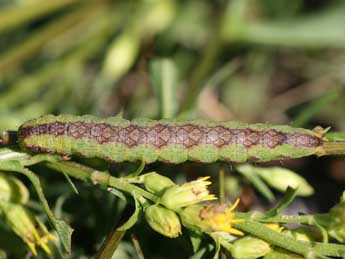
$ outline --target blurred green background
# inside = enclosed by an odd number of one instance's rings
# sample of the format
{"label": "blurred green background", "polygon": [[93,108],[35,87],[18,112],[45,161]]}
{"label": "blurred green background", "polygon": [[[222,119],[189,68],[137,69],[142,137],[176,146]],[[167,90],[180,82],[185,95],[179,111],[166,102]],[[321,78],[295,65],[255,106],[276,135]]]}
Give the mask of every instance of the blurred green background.
{"label": "blurred green background", "polygon": [[[148,117],[154,119],[176,117],[187,118],[205,118],[211,120],[236,120],[253,123],[263,122],[312,128],[318,125],[326,127],[331,126],[333,131],[345,131],[345,5],[344,1],[300,0],[231,0],[204,1],[144,0],[140,1],[82,0],[0,0],[0,130],[15,130],[25,121],[43,114],[92,114],[100,116],[112,116],[122,113],[125,118]],[[75,228],[72,258],[92,258],[109,232],[118,222],[126,206],[105,190],[89,185],[75,182],[80,193],[76,196],[62,175],[49,173],[45,167],[34,168],[42,180],[45,192],[52,207]],[[297,209],[315,212],[324,211],[334,205],[341,193],[345,179],[345,160],[338,158],[312,158],[273,163],[299,171],[316,189],[315,196],[301,200]],[[135,234],[147,258],[186,258],[192,253],[187,237],[170,240],[155,233],[142,222],[126,235],[116,258],[136,258],[130,234]],[[190,163],[175,166],[156,163],[147,167],[145,171],[154,170],[166,174],[179,181],[207,174],[213,176],[215,183],[220,164],[202,165]],[[232,198],[241,196],[243,210],[269,206],[246,181],[231,172],[230,166],[226,178],[226,192]],[[16,259],[22,252],[13,243],[0,242],[0,246]],[[112,165],[114,173],[131,171],[136,165],[124,164]],[[103,162],[89,161],[94,167],[107,168]],[[33,200],[32,205],[39,215],[43,211]],[[0,232],[9,234],[5,226],[0,225]]]}

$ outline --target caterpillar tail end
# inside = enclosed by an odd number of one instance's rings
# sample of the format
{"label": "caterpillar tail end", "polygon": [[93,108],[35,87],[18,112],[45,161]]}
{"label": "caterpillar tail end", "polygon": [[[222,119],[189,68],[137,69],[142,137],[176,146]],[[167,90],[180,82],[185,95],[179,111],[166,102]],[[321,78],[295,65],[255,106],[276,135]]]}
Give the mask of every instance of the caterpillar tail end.
{"label": "caterpillar tail end", "polygon": [[0,137],[0,145],[3,146],[12,145],[16,145],[17,143],[18,138],[17,135],[17,131],[3,131]]}

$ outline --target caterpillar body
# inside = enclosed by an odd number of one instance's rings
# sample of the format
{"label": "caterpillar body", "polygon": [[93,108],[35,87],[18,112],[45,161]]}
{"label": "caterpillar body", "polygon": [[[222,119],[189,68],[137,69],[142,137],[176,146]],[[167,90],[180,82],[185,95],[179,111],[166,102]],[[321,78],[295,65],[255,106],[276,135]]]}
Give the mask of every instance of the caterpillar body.
{"label": "caterpillar body", "polygon": [[267,124],[249,124],[231,121],[220,122],[201,120],[182,121],[176,120],[161,120],[137,119],[130,121],[119,117],[99,118],[89,115],[81,116],[63,115],[57,116],[45,115],[39,118],[26,122],[18,129],[18,141],[21,148],[27,151],[36,152],[56,153],[69,156],[76,155],[87,157],[94,157],[116,162],[141,160],[146,163],[151,163],[155,161],[162,161],[172,163],[181,163],[188,160],[209,163],[219,160],[224,161],[240,162],[253,161],[261,162],[307,156],[322,153],[322,137],[315,131],[287,126],[275,126]]}

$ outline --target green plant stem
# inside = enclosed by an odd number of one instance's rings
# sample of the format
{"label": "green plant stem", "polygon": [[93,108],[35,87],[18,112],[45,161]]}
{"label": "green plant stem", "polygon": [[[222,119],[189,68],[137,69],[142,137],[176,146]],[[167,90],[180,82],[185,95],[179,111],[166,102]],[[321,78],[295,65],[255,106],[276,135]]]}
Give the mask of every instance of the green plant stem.
{"label": "green plant stem", "polygon": [[68,175],[83,181],[88,181],[97,184],[113,187],[124,192],[129,193],[134,196],[139,195],[150,200],[154,202],[158,202],[158,197],[134,185],[127,182],[126,179],[117,178],[112,176],[108,173],[99,171],[93,169],[73,162],[65,161],[59,162],[47,162],[48,167],[58,171],[63,172]]}
{"label": "green plant stem", "polygon": [[265,223],[284,223],[303,224],[320,227],[318,226],[320,225],[324,226],[328,225],[332,217],[329,213],[316,214],[310,215],[279,215],[271,217],[267,217],[265,213],[254,211],[255,212],[245,213],[237,212],[235,213],[237,218],[243,218],[243,219],[255,221]]}
{"label": "green plant stem", "polygon": [[281,215],[273,217],[271,217],[267,219],[261,219],[258,221],[263,222],[268,222],[287,223],[305,224],[310,225],[315,225],[316,222],[323,222],[329,220],[330,218],[329,214],[325,213],[325,214],[304,215]]}
{"label": "green plant stem", "polygon": [[266,241],[271,244],[288,250],[302,255],[308,258],[312,255],[337,256],[341,256],[345,255],[345,246],[343,245],[320,243],[317,242],[311,243],[303,241],[299,241],[293,238],[286,235],[273,230],[263,224],[256,222],[247,220],[243,222],[234,224],[235,227],[241,230],[259,238]]}
{"label": "green plant stem", "polygon": [[345,141],[327,141],[323,143],[321,152],[317,155],[323,156],[328,155],[341,155],[345,154]]}
{"label": "green plant stem", "polygon": [[99,252],[96,257],[98,259],[105,259],[112,258],[113,255],[125,234],[127,232],[125,231],[116,231],[116,230],[111,232],[107,239],[103,244],[103,245],[99,251]]}

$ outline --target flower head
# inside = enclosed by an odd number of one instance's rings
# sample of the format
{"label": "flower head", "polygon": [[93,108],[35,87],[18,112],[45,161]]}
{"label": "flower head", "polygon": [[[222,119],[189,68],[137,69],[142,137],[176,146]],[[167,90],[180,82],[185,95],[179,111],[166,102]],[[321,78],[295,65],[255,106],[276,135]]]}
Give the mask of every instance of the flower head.
{"label": "flower head", "polygon": [[37,255],[37,247],[41,247],[48,255],[52,252],[48,246],[48,241],[57,241],[56,237],[50,233],[48,231],[42,222],[41,222],[31,214],[32,213],[22,205],[5,202],[0,202],[0,209],[5,219],[8,224],[17,235],[20,236],[30,249],[34,255]]}
{"label": "flower head", "polygon": [[212,204],[204,206],[198,205],[190,206],[184,209],[180,214],[183,224],[188,227],[201,231],[206,232],[215,232],[220,231],[225,232],[236,235],[244,235],[241,231],[236,229],[232,227],[233,223],[237,223],[243,221],[242,219],[236,219],[233,211],[237,206],[239,202],[239,199],[237,199],[234,204],[230,207],[224,204]]}
{"label": "flower head", "polygon": [[173,210],[179,208],[192,205],[204,201],[212,200],[217,199],[214,195],[209,193],[207,187],[212,182],[208,181],[209,177],[204,177],[181,185],[175,185],[170,187],[165,190],[160,199],[160,203],[166,207]]}

